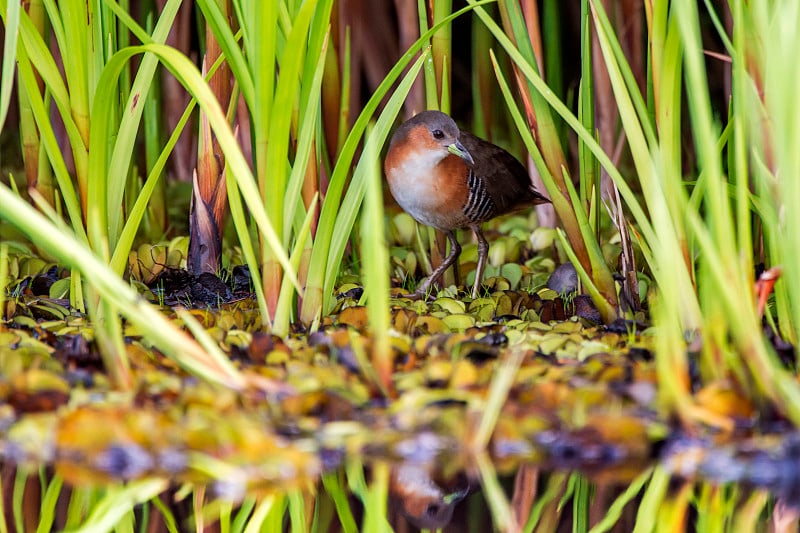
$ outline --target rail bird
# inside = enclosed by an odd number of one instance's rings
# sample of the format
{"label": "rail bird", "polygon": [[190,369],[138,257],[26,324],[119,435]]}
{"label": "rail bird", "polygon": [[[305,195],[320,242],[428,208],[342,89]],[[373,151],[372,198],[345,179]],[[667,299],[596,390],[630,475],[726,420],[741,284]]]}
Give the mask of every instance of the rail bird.
{"label": "rail bird", "polygon": [[489,245],[481,229],[482,223],[523,207],[551,202],[534,188],[526,168],[507,151],[458,128],[452,118],[442,112],[429,110],[418,114],[401,125],[393,135],[384,163],[384,169],[390,190],[397,203],[418,222],[439,229],[446,234],[451,246],[450,252],[445,259],[418,287],[411,297],[422,298],[448,268],[454,264],[462,251],[455,234],[456,229],[469,228],[476,234],[478,242],[478,261],[472,297],[477,297],[488,256]]}

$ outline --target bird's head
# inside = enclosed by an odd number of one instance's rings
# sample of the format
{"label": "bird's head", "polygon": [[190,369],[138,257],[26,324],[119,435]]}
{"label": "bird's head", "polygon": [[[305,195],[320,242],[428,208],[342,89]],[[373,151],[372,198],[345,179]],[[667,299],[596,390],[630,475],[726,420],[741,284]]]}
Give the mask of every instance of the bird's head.
{"label": "bird's head", "polygon": [[470,165],[474,164],[473,157],[459,140],[460,131],[453,119],[442,112],[430,110],[418,114],[400,127],[395,133],[391,142],[391,147],[401,142],[405,150],[419,154],[426,153],[438,161],[452,154],[462,159]]}

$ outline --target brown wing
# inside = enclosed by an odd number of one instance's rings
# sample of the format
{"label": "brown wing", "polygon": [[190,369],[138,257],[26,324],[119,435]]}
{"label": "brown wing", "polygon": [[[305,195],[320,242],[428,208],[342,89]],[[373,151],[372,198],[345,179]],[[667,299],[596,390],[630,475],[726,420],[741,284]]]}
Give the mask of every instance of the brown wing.
{"label": "brown wing", "polygon": [[473,168],[475,176],[482,181],[495,206],[495,216],[528,205],[547,203],[551,202],[535,190],[525,167],[512,155],[500,147],[479,138],[471,134],[461,131],[459,139],[472,156],[475,163]]}

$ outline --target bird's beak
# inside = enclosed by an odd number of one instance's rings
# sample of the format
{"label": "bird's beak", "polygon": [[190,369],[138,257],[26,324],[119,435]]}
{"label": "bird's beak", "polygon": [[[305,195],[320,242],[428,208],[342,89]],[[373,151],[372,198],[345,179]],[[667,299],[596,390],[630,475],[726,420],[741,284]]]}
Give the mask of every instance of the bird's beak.
{"label": "bird's beak", "polygon": [[468,151],[463,145],[460,141],[456,141],[448,146],[448,151],[452,154],[457,156],[467,161],[470,165],[474,165],[474,161],[471,155]]}

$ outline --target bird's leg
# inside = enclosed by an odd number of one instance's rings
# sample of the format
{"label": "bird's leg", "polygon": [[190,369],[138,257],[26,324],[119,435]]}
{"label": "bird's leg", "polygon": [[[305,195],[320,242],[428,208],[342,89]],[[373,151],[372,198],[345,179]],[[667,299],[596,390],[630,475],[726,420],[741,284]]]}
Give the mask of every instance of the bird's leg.
{"label": "bird's leg", "polygon": [[476,275],[473,287],[472,294],[473,299],[477,298],[487,260],[489,248],[489,244],[482,232],[479,225],[475,225],[471,227],[478,240],[478,261],[476,271]]}
{"label": "bird's leg", "polygon": [[[457,242],[455,230],[451,232],[452,234],[452,239],[448,234],[448,238],[451,244],[451,250],[458,248],[458,252],[452,262],[453,272],[453,279],[456,287],[460,286],[460,272],[458,258],[460,254],[461,250],[460,244]],[[443,270],[442,275],[445,274]]]}
{"label": "bird's leg", "polygon": [[460,286],[461,282],[460,281],[460,270],[458,261],[455,261],[453,265],[453,276],[454,282],[456,287]]}
{"label": "bird's leg", "polygon": [[451,249],[449,254],[444,260],[418,287],[415,292],[410,295],[405,296],[417,299],[424,297],[430,288],[432,284],[439,280],[446,269],[455,263],[461,252],[461,247],[456,238],[455,230],[449,230],[445,232],[451,245]]}

